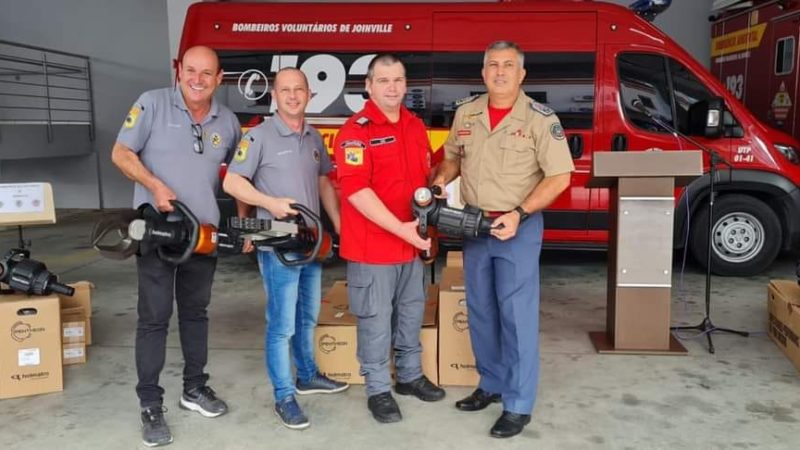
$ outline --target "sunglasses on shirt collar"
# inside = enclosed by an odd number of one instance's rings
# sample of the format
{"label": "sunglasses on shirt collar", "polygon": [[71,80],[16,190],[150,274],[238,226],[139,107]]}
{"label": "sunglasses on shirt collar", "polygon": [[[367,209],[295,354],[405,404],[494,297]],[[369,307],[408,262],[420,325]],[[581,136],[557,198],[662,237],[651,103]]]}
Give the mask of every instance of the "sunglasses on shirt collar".
{"label": "sunglasses on shirt collar", "polygon": [[204,149],[203,136],[203,132],[202,125],[198,124],[192,124],[191,127],[192,133],[195,139],[193,146],[194,152],[198,154],[203,154]]}

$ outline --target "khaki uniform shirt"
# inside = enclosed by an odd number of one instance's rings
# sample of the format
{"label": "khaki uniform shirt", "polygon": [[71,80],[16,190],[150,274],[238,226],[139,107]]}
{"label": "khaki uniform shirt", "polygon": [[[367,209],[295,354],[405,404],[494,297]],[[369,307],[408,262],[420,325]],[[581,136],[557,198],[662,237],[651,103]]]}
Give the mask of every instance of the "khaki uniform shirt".
{"label": "khaki uniform shirt", "polygon": [[540,182],[543,178],[573,171],[574,167],[563,129],[557,117],[551,109],[538,103],[521,93],[510,111],[497,125],[494,129],[490,129],[488,106],[488,93],[474,98],[458,108],[447,140],[444,145],[446,159],[460,163],[462,200],[466,203],[486,211],[509,211],[520,205]]}

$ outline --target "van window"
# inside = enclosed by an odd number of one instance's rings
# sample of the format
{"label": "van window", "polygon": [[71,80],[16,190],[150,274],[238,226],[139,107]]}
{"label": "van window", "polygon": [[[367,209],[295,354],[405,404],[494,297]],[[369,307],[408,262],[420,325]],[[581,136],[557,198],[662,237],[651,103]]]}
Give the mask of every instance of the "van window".
{"label": "van window", "polygon": [[654,132],[667,132],[637,109],[633,107],[633,101],[638,100],[655,116],[660,120],[674,127],[671,90],[669,86],[664,56],[650,54],[624,53],[618,57],[618,69],[620,84],[620,95],[624,112],[629,121],[637,127]]}
{"label": "van window", "polygon": [[[702,123],[690,123],[690,109],[699,102],[707,101],[713,96],[706,86],[699,81],[695,75],[684,66],[672,58],[651,54],[625,53],[618,58],[618,64],[620,83],[620,93],[626,117],[637,127],[654,132],[669,132],[632,106],[633,100],[639,100],[655,117],[686,135],[704,135],[704,118],[695,118]],[[744,131],[730,112],[725,111],[723,121],[726,137],[741,137]]]}
{"label": "van window", "polygon": [[775,75],[785,75],[791,73],[793,69],[795,40],[793,36],[783,38],[776,40],[775,63]]}
{"label": "van window", "polygon": [[[592,129],[595,99],[595,54],[588,52],[578,53],[526,53],[525,58],[526,76],[522,88],[529,97],[553,109],[566,129]],[[455,52],[453,53],[434,53],[433,58],[433,93],[431,99],[431,126],[449,128],[456,109],[455,102],[459,99],[486,92],[481,74],[484,52]]]}

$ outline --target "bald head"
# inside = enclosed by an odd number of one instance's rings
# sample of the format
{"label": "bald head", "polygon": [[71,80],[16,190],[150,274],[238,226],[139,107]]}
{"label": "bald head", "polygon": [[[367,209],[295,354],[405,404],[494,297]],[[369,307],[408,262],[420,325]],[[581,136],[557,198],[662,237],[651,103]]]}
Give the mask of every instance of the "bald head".
{"label": "bald head", "polygon": [[195,61],[198,60],[204,60],[215,67],[215,75],[221,69],[217,53],[211,48],[204,46],[194,46],[186,50],[181,61],[182,64],[186,64],[187,60]]}
{"label": "bald head", "polygon": [[294,82],[300,79],[307,89],[308,87],[308,81],[306,76],[300,69],[292,67],[287,67],[281,69],[276,73],[273,84],[275,89],[276,89],[288,80]]}

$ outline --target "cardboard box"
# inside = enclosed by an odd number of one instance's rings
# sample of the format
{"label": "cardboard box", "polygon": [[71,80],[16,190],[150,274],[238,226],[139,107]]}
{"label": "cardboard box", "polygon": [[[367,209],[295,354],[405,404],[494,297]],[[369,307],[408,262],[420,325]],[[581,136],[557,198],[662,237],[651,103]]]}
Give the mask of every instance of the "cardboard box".
{"label": "cardboard box", "polygon": [[85,317],[92,317],[91,290],[95,287],[90,281],[78,281],[80,282],[70,283],[68,285],[74,288],[75,292],[73,296],[64,296],[59,294],[60,304],[62,309],[67,308],[84,307]]}
{"label": "cardboard box", "polygon": [[74,339],[67,341],[63,339],[67,336],[62,335],[62,342],[84,342],[87,346],[91,345],[92,338],[91,333],[91,319],[86,316],[85,310],[81,305],[76,307],[62,308],[60,313],[61,315],[62,327],[63,329],[63,324],[73,322],[83,322],[83,339]]}
{"label": "cardboard box", "polygon": [[447,251],[446,267],[463,268],[463,252],[459,251]]}
{"label": "cardboard box", "polygon": [[91,321],[92,313],[91,290],[95,287],[90,281],[80,281],[67,284],[75,289],[74,295],[70,297],[68,296],[59,295],[62,309],[83,308],[85,323],[85,345],[90,346],[93,342],[92,338]]}
{"label": "cardboard box", "polygon": [[61,357],[61,328],[59,312],[59,300],[57,296],[31,297],[16,294],[0,296],[0,398],[11,398],[59,391],[63,390],[62,362]]}
{"label": "cardboard box", "polygon": [[476,386],[479,380],[471,345],[468,321],[463,269],[454,267],[445,267],[440,278],[439,303],[439,340],[438,357],[439,379],[440,385],[465,386]]}
{"label": "cardboard box", "polygon": [[82,307],[78,307],[76,308],[72,308],[62,309],[60,312],[62,328],[62,344],[81,343],[85,344],[86,332],[86,320]]}
{"label": "cardboard box", "polygon": [[[364,378],[360,374],[360,365],[357,358],[357,318],[349,312],[346,281],[338,281],[324,294],[315,335],[315,356],[320,372],[333,379],[353,384],[364,384]],[[422,347],[422,364],[423,372],[432,382],[437,383],[438,373],[436,361],[437,355],[436,329],[437,293],[434,285],[429,291],[429,296],[420,336]],[[394,373],[393,364],[390,370]]]}
{"label": "cardboard box", "polygon": [[85,363],[87,359],[86,356],[86,347],[85,343],[81,342],[79,343],[67,343],[62,345],[62,361],[63,365],[69,365]]}
{"label": "cardboard box", "polygon": [[800,371],[800,326],[800,287],[795,280],[771,280],[768,289],[768,303],[769,321],[768,334],[799,371]]}
{"label": "cardboard box", "polygon": [[322,296],[322,302],[317,327],[315,331],[315,356],[320,372],[333,379],[353,384],[364,384],[363,378],[359,373],[359,366],[356,355],[356,347],[357,343],[356,330],[357,318],[349,312],[347,301],[347,287],[346,282],[338,281]]}

